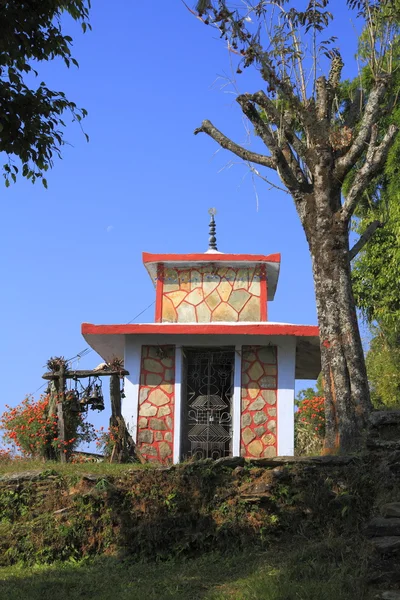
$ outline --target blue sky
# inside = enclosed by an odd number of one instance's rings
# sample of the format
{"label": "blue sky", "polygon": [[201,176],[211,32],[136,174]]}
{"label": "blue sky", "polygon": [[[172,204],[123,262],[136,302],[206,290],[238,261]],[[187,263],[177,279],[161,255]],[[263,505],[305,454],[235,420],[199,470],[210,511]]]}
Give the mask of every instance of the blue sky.
{"label": "blue sky", "polygon": [[[78,27],[66,18],[64,30],[74,37],[74,54],[81,68],[68,70],[59,62],[41,66],[39,77],[90,112],[83,125],[91,140],[88,145],[76,124],[68,127],[62,161],[57,161],[48,178],[49,190],[22,180],[2,192],[2,228],[0,238],[0,272],[2,284],[0,361],[2,377],[1,412],[5,404],[15,405],[42,385],[41,375],[47,359],[53,355],[74,356],[87,345],[80,334],[80,323],[126,323],[152,302],[156,294],[141,261],[141,252],[199,252],[207,250],[208,207],[217,207],[217,230],[219,250],[234,253],[282,253],[281,275],[275,300],[269,307],[270,321],[316,324],[316,314],[310,260],[306,241],[290,197],[251,178],[245,166],[230,163],[232,157],[204,135],[194,136],[193,131],[205,117],[240,143],[247,139],[240,111],[224,78],[231,77],[230,56],[214,32],[195,19],[179,0],[169,2],[153,1],[145,9],[125,0],[114,0],[112,4],[94,1],[91,17],[93,32],[83,35]],[[354,76],[355,29],[343,0],[335,0],[332,10],[339,16],[336,27],[341,36],[337,44],[348,62],[344,76]],[[255,91],[262,85],[256,76],[246,74],[236,82],[240,92]],[[93,352],[80,362],[79,368],[91,368],[101,361]],[[144,322],[153,321],[153,307],[138,319]],[[106,424],[107,414],[95,419]]]}

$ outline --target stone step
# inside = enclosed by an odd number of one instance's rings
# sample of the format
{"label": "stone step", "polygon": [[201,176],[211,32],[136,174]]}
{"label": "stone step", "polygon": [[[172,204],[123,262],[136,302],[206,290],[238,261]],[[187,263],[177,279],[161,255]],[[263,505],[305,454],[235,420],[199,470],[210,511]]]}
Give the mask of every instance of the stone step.
{"label": "stone step", "polygon": [[371,573],[367,578],[368,584],[376,584],[397,585],[400,581],[400,568],[387,566],[385,569],[381,567],[377,570]]}
{"label": "stone step", "polygon": [[373,427],[377,427],[389,425],[398,425],[400,428],[400,410],[396,411],[396,410],[391,411],[372,411],[369,418],[370,425]]}
{"label": "stone step", "polygon": [[394,502],[390,503],[387,503],[381,506],[381,515],[384,517],[395,517],[400,518],[400,502]]}
{"label": "stone step", "polygon": [[341,466],[359,462],[359,458],[355,456],[347,456],[325,455],[323,456],[283,456],[268,458],[256,458],[248,459],[248,461],[251,465],[261,467],[274,467],[288,465],[293,465],[297,464],[306,465],[335,466]]}
{"label": "stone step", "polygon": [[399,433],[399,440],[384,440],[377,437],[370,437],[367,441],[367,450],[377,450],[389,452],[398,451],[400,450],[400,430]]}
{"label": "stone step", "polygon": [[41,470],[33,470],[29,471],[25,471],[17,473],[13,473],[7,474],[0,476],[0,482],[9,483],[21,483],[27,481],[35,481],[41,479],[43,471]]}
{"label": "stone step", "polygon": [[242,457],[238,456],[236,457],[222,457],[220,458],[215,460],[215,464],[221,465],[225,467],[233,468],[240,467],[244,467],[245,463],[245,459]]}
{"label": "stone step", "polygon": [[400,519],[393,517],[389,518],[379,517],[375,517],[368,523],[365,529],[365,535],[369,537],[399,536],[400,536]]}
{"label": "stone step", "polygon": [[375,600],[400,600],[400,592],[395,590],[391,590],[387,591],[384,591],[380,592],[375,596]]}
{"label": "stone step", "polygon": [[376,537],[369,540],[379,552],[383,554],[389,554],[397,552],[400,548],[400,536],[385,536],[381,537]]}

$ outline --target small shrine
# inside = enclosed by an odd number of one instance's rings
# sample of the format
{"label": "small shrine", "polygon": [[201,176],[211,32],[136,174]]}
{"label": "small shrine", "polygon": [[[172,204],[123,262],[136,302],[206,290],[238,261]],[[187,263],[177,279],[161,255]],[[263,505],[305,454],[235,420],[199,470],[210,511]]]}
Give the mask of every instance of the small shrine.
{"label": "small shrine", "polygon": [[189,254],[143,254],[143,262],[155,286],[155,323],[100,325],[82,324],[82,333],[88,344],[108,363],[117,357],[123,357],[125,369],[130,373],[125,378],[122,412],[131,435],[141,453],[147,460],[167,464],[193,458],[218,458],[232,456],[254,458],[294,455],[294,392],[296,379],[316,379],[320,371],[320,352],[317,326],[268,322],[268,304],[274,300],[280,268],[280,254],[260,255],[218,253],[215,232],[215,210],[211,209],[209,250],[205,253]]}

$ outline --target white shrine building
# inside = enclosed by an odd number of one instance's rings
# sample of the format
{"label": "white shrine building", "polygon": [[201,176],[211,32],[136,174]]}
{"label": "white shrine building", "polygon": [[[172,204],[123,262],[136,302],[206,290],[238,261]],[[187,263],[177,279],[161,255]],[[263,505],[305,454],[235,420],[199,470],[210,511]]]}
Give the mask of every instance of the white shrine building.
{"label": "white shrine building", "polygon": [[210,224],[210,249],[204,254],[143,254],[143,262],[155,286],[155,323],[97,325],[82,323],[82,334],[89,345],[107,362],[116,357],[124,357],[124,367],[129,372],[124,384],[123,414],[128,427],[142,454],[147,460],[167,464],[190,458],[237,456],[252,458],[294,455],[294,392],[296,379],[316,379],[320,371],[320,350],[317,326],[268,322],[268,303],[274,300],[280,268],[280,255],[225,254],[216,251],[214,216]]}

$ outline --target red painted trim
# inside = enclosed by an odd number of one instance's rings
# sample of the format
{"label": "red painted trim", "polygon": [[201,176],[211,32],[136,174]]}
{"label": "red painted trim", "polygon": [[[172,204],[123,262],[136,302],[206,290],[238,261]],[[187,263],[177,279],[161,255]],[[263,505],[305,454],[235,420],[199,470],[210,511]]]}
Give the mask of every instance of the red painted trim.
{"label": "red painted trim", "polygon": [[188,254],[154,254],[143,252],[142,257],[144,264],[151,263],[171,263],[187,262],[191,263],[204,262],[234,262],[249,262],[251,263],[268,262],[281,263],[281,256],[279,253],[268,255],[235,254],[208,254],[204,253]]}
{"label": "red painted trim", "polygon": [[81,327],[81,331],[83,335],[130,335],[153,334],[161,335],[166,334],[178,335],[182,334],[199,335],[213,334],[240,335],[275,335],[305,337],[319,337],[319,326],[307,325],[284,324],[268,323],[242,323],[234,324],[208,323],[196,324],[174,323],[156,324],[158,323],[142,324],[96,325],[88,323],[83,323]]}
{"label": "red painted trim", "polygon": [[155,317],[156,324],[162,322],[162,310],[163,292],[164,264],[157,264],[157,273],[156,294]]}
{"label": "red painted trim", "polygon": [[260,284],[260,309],[261,313],[260,318],[261,321],[267,321],[267,283],[266,266],[262,265],[261,269]]}

